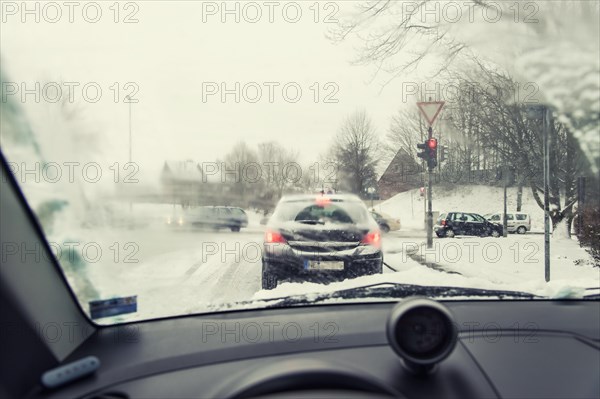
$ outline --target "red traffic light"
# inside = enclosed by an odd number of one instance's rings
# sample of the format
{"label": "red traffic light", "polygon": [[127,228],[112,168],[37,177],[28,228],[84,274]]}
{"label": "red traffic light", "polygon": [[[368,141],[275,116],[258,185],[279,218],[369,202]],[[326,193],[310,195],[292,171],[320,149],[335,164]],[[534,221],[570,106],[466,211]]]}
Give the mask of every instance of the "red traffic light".
{"label": "red traffic light", "polygon": [[427,146],[431,149],[433,150],[437,148],[437,139],[433,138],[427,140]]}

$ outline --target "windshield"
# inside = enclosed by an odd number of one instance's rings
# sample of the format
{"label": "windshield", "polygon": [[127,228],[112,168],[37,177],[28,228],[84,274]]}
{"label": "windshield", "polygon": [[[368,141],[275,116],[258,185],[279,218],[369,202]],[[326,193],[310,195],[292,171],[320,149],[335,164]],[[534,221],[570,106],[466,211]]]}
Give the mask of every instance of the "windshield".
{"label": "windshield", "polygon": [[[376,1],[172,2],[159,0],[118,2],[1,2],[1,150],[74,294],[89,317],[102,324],[262,306],[268,299],[299,297],[297,302],[371,300],[365,292],[334,296],[335,291],[388,282],[432,298],[445,286],[445,299],[502,300],[510,290],[521,300],[583,298],[600,286],[599,206],[600,112],[600,3],[591,1]],[[28,249],[2,236],[2,256],[7,260],[31,257]],[[401,290],[378,284],[377,300],[396,300]]]}

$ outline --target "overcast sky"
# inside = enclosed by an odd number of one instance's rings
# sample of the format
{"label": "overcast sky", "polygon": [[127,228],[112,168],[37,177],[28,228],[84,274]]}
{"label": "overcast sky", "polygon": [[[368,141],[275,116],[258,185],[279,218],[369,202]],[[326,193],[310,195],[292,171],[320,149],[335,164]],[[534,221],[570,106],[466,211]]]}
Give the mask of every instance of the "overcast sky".
{"label": "overcast sky", "polygon": [[[290,7],[284,12],[282,3],[273,8],[271,23],[268,8],[259,1],[261,16],[255,24],[256,9],[240,7],[239,23],[235,21],[236,14],[222,14],[221,3],[147,1],[135,3],[138,8],[121,5],[118,24],[114,22],[115,10],[110,8],[113,2],[99,3],[103,14],[95,24],[87,21],[95,18],[96,8],[73,9],[71,24],[68,7],[60,7],[62,15],[56,24],[49,22],[56,17],[56,10],[40,8],[32,14],[23,14],[23,10],[4,9],[1,44],[4,71],[12,82],[26,82],[30,89],[34,82],[76,82],[81,85],[73,89],[74,100],[84,106],[86,120],[102,135],[110,160],[126,160],[128,152],[128,105],[123,103],[123,97],[139,87],[134,96],[140,102],[132,105],[133,121],[133,158],[149,168],[161,167],[163,160],[180,160],[211,161],[224,155],[236,142],[243,140],[252,145],[269,140],[277,140],[286,146],[298,149],[304,162],[316,161],[330,144],[341,122],[347,115],[360,108],[366,108],[381,136],[385,135],[392,115],[402,106],[402,77],[382,89],[381,83],[372,83],[374,67],[352,65],[358,43],[347,42],[337,46],[325,36],[334,25],[324,21],[328,15],[343,16],[345,10],[321,5],[318,17],[311,2],[297,2],[303,14],[295,24],[296,8]],[[92,86],[88,93],[90,101],[84,100],[82,86],[94,81],[103,92],[100,101],[92,104],[95,90]],[[228,94],[223,102],[221,96],[221,82],[234,91],[239,81],[240,103],[235,103],[235,94]],[[27,94],[24,105],[26,110],[32,108],[35,97]],[[138,23],[124,23],[123,19],[130,14]],[[261,87],[262,95],[256,103],[256,87]],[[298,86],[303,91],[294,104]],[[349,9],[353,2],[338,2]],[[121,96],[117,104],[113,98],[116,92]],[[40,102],[47,101],[43,90]],[[125,87],[127,82],[133,82],[135,86]],[[211,95],[207,89],[219,91]]]}

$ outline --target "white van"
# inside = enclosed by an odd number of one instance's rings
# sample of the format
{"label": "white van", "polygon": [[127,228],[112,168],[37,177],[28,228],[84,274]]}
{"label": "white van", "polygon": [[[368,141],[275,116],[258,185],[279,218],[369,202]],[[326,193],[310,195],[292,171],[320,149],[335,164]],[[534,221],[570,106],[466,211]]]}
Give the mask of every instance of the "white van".
{"label": "white van", "polygon": [[[508,232],[511,233],[515,232],[519,234],[525,234],[526,232],[531,230],[531,219],[529,214],[521,213],[507,213],[507,222]],[[499,212],[501,213],[496,213],[485,215],[486,219],[495,223],[503,224],[503,213]]]}

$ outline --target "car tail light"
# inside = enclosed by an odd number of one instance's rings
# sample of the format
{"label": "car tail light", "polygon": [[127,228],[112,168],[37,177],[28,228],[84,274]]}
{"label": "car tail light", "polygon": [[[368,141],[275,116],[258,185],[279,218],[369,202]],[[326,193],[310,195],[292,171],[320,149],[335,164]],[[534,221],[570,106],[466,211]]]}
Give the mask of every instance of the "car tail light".
{"label": "car tail light", "polygon": [[361,244],[366,245],[370,245],[375,247],[380,248],[381,244],[381,235],[379,231],[369,231],[364,237],[361,242]]}
{"label": "car tail light", "polygon": [[319,196],[321,197],[317,197],[315,201],[318,207],[324,207],[330,204],[331,202],[331,198],[323,196]]}
{"label": "car tail light", "polygon": [[282,234],[280,232],[273,230],[267,230],[265,234],[265,243],[286,243],[286,241]]}

